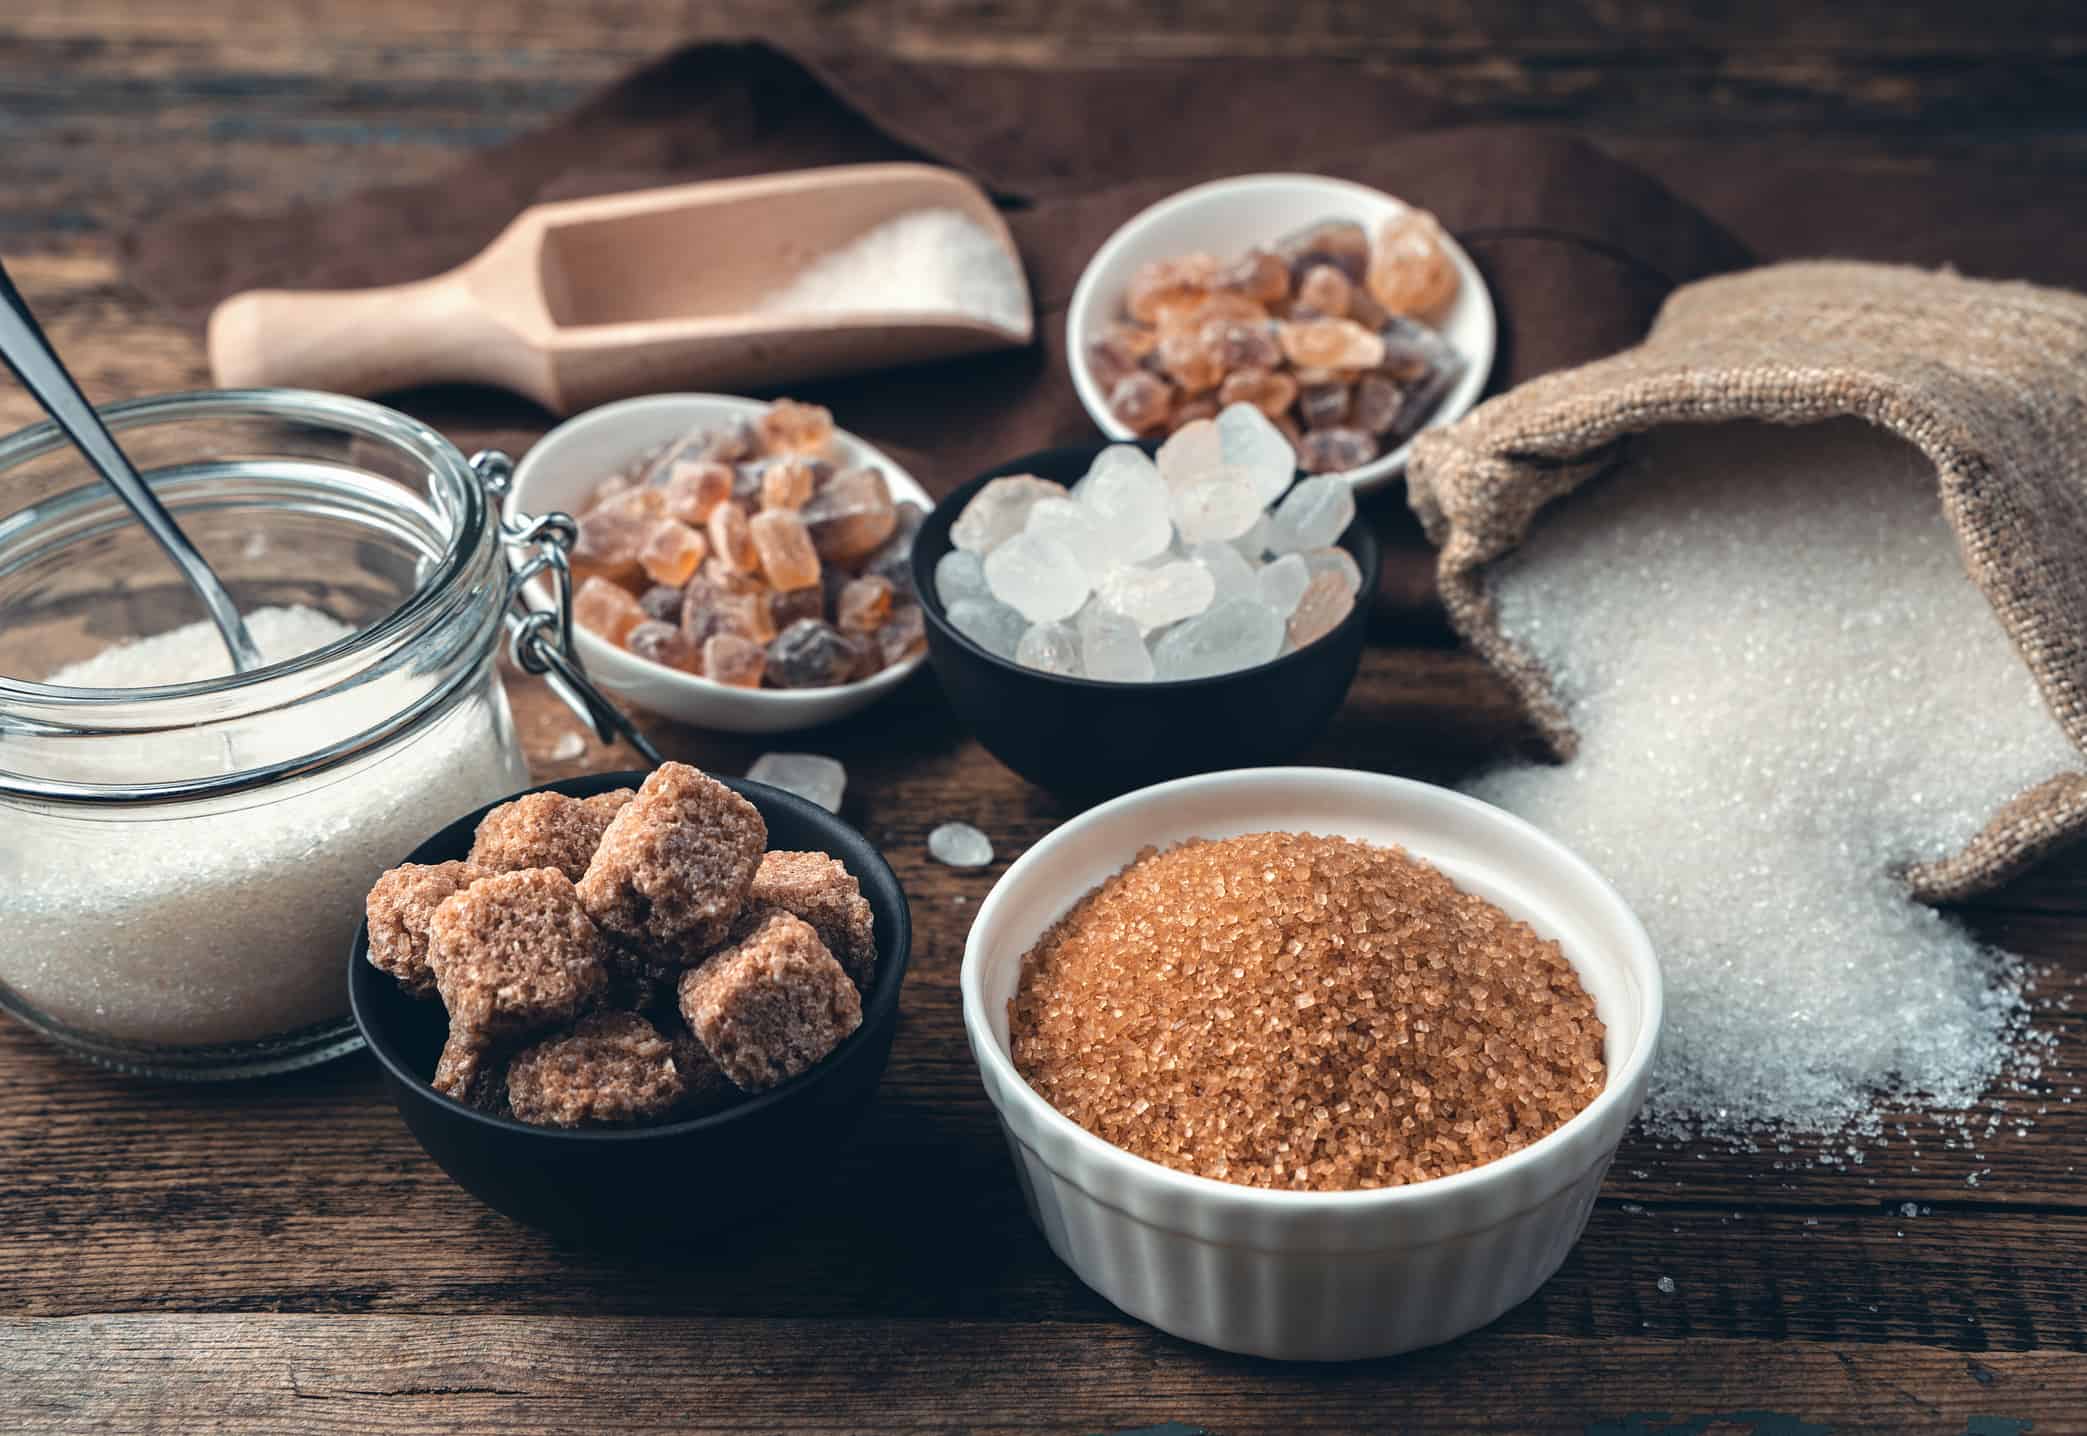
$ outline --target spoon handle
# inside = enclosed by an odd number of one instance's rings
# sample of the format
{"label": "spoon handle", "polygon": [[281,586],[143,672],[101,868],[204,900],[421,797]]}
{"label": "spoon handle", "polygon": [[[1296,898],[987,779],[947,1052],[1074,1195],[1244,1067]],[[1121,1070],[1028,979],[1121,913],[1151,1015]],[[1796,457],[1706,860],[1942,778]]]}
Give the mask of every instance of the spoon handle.
{"label": "spoon handle", "polygon": [[222,637],[237,672],[261,668],[264,661],[223,584],[126,457],[55,352],[2,263],[0,268],[0,357],[122,499],[168,555],[207,610]]}

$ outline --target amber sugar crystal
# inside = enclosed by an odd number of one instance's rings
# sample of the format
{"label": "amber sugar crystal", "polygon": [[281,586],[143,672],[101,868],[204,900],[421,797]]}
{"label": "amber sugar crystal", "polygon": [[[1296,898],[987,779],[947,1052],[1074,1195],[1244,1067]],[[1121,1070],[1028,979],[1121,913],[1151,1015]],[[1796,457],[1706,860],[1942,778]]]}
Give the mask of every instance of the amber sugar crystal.
{"label": "amber sugar crystal", "polygon": [[1012,1056],[1023,1078],[1059,1111],[1114,1146],[1185,1172],[1256,1187],[1326,1191],[1393,1186],[1452,1174],[1504,1156],[1546,1135],[1588,1104],[1604,1087],[1603,1024],[1558,945],[1403,851],[1340,838],[1270,832],[1149,850],[1086,897],[1027,953],[1010,1011]]}

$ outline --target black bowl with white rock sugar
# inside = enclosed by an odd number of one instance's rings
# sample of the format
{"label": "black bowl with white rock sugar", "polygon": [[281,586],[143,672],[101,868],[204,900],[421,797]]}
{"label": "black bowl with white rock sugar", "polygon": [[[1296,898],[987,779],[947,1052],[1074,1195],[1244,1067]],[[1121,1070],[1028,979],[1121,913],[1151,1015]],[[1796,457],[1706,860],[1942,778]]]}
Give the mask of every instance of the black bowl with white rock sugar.
{"label": "black bowl with white rock sugar", "polygon": [[1344,479],[1296,477],[1294,450],[1261,412],[1244,403],[1183,427],[1162,445],[1073,446],[1031,454],[997,467],[953,492],[927,517],[912,556],[927,625],[930,661],[959,715],[998,759],[1042,787],[1086,793],[1119,791],[1183,774],[1288,760],[1321,733],[1353,682],[1377,580],[1379,551]]}

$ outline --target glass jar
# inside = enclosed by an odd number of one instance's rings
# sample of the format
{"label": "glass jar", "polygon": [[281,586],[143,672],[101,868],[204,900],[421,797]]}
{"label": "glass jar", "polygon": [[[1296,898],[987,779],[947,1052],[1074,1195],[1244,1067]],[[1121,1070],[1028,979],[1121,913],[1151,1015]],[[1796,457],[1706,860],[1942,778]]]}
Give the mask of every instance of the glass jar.
{"label": "glass jar", "polygon": [[[153,687],[53,686],[48,678],[117,644],[192,642],[206,615],[146,533],[46,423],[0,440],[0,633],[0,1005],[63,1044],[110,1065],[161,1077],[210,1078],[290,1070],[358,1046],[347,1012],[345,960],[372,879],[449,821],[529,781],[494,661],[516,587],[503,530],[479,472],[434,430],[371,403],[293,390],[174,395],[110,406],[103,417],[244,610],[315,609],[352,631],[251,673]],[[504,480],[505,460],[481,455],[494,486]],[[119,657],[134,684],[143,651]]]}

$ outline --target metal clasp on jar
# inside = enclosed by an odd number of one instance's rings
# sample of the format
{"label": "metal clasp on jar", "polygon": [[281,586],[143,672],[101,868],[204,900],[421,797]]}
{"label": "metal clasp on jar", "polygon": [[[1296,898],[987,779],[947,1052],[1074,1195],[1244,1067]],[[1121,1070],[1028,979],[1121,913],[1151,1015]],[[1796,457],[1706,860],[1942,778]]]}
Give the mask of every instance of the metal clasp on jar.
{"label": "metal clasp on jar", "polygon": [[[510,574],[505,618],[511,656],[518,668],[540,677],[605,744],[622,739],[655,767],[665,760],[652,744],[589,679],[574,644],[570,552],[578,540],[578,521],[563,512],[538,515],[518,514],[500,521],[501,538],[507,551]],[[512,460],[498,450],[482,450],[470,456],[469,465],[499,509],[508,492],[514,467]],[[532,607],[526,587],[541,574],[552,589],[553,606],[547,610]]]}

